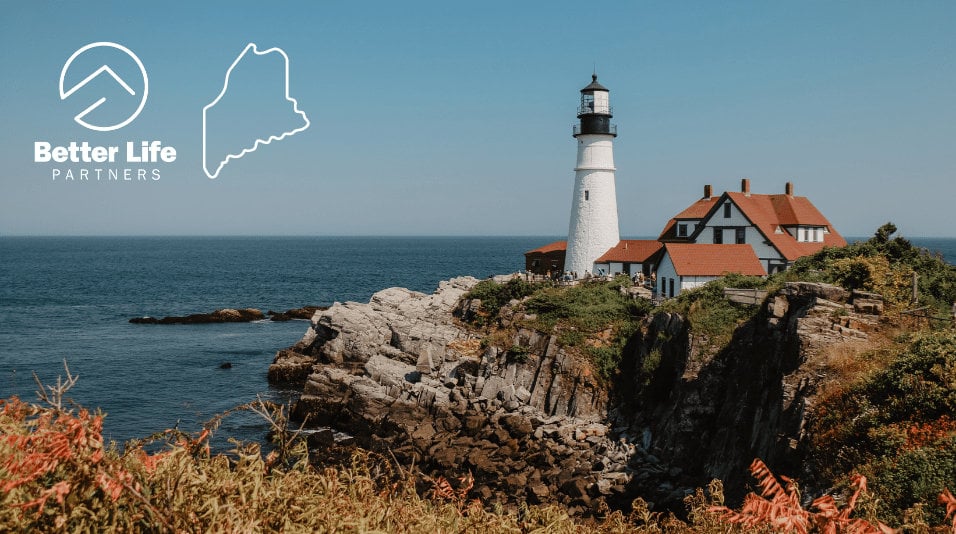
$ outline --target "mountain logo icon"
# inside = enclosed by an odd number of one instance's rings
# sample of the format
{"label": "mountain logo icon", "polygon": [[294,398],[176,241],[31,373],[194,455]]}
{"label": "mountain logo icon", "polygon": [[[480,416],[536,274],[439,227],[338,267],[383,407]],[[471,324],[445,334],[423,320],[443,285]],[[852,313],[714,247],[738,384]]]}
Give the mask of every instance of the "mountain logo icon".
{"label": "mountain logo icon", "polygon": [[61,100],[65,100],[99,76],[104,74],[109,76],[126,92],[132,96],[136,96],[136,91],[108,65],[104,64],[68,89],[65,88],[65,79],[72,63],[83,54],[97,48],[113,48],[126,54],[134,61],[139,70],[142,77],[142,87],[139,104],[135,111],[124,120],[115,124],[99,125],[86,120],[87,115],[107,101],[107,97],[101,97],[74,117],[75,122],[91,130],[104,132],[113,131],[124,127],[132,122],[142,111],[147,101],[149,84],[146,70],[142,62],[134,53],[124,46],[111,42],[95,42],[86,45],[75,51],[66,62],[61,71],[59,81],[59,93]]}

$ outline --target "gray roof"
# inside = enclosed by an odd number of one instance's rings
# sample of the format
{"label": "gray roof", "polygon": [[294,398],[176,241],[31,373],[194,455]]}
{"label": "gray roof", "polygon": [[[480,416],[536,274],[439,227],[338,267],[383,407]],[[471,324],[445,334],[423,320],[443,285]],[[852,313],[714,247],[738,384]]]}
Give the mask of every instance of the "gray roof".
{"label": "gray roof", "polygon": [[590,92],[599,91],[610,92],[607,88],[597,82],[597,75],[592,73],[592,82],[587,86],[581,90],[582,93],[586,92]]}

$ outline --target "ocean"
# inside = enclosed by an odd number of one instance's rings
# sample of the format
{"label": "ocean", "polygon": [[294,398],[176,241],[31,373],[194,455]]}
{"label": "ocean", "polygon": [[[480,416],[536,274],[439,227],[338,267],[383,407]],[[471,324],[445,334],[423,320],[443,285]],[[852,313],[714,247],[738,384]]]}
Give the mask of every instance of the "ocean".
{"label": "ocean", "polygon": [[[394,285],[431,293],[441,280],[461,275],[481,277],[523,269],[523,252],[553,240],[539,237],[505,238],[247,237],[198,238],[0,237],[0,399],[14,395],[35,400],[34,371],[45,385],[64,374],[63,360],[79,380],[68,396],[84,407],[104,410],[104,437],[121,443],[172,427],[194,432],[213,415],[261,397],[285,403],[293,392],[269,387],[265,375],[276,351],[296,343],[308,328],[305,321],[194,325],[140,325],[127,323],[131,317],[183,315],[230,307],[281,311],[306,305],[328,305],[335,301],[367,301],[374,292]],[[230,436],[245,440],[262,440],[267,426],[256,415],[239,414],[228,417],[217,434],[219,446]]]}
{"label": "ocean", "polygon": [[[140,325],[127,323],[130,317],[184,315],[228,307],[281,311],[306,305],[328,305],[335,301],[367,301],[374,292],[394,285],[431,293],[442,279],[463,275],[482,277],[524,269],[523,252],[557,239],[545,237],[207,237],[1,237],[0,242],[0,399],[15,395],[35,400],[34,371],[45,385],[64,375],[63,360],[79,380],[68,396],[80,405],[105,411],[104,438],[122,443],[173,427],[196,432],[212,416],[260,397],[286,403],[295,392],[269,387],[265,375],[276,351],[297,342],[308,326],[305,321],[199,325]],[[226,437],[263,441],[267,425],[249,413],[229,416],[216,434],[214,446],[226,447]],[[956,263],[956,239],[912,239],[913,243],[939,252],[951,263]],[[228,361],[232,368],[219,368]]]}

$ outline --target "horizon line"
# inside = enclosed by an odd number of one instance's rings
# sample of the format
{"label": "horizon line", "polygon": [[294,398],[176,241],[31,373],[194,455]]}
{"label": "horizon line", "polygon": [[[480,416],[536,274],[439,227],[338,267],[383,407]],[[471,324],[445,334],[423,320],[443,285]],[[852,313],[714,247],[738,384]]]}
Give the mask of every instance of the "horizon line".
{"label": "horizon line", "polygon": [[[0,233],[0,238],[556,238],[567,237],[563,234],[413,234],[300,234],[4,234]],[[902,235],[903,239],[956,239],[956,235],[949,236],[939,235]],[[641,235],[622,235],[620,239],[642,239],[657,240],[657,236]],[[870,235],[847,235],[846,239],[868,239],[874,236]]]}

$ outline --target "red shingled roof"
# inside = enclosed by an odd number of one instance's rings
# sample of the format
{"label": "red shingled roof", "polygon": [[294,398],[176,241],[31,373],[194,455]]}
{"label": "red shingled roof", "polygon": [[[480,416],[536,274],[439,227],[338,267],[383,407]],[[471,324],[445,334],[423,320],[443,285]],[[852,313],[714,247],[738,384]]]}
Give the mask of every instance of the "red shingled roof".
{"label": "red shingled roof", "polygon": [[711,197],[709,198],[702,198],[675,216],[674,219],[700,219],[707,215],[719,197]]}
{"label": "red shingled roof", "polygon": [[683,243],[668,243],[664,245],[665,253],[670,257],[678,276],[718,276],[730,273],[737,273],[745,275],[760,276],[766,275],[764,268],[756,256],[751,246],[746,244],[705,244]]}
{"label": "red shingled roof", "polygon": [[566,250],[567,246],[567,242],[564,240],[560,240],[529,251],[524,253],[526,255],[534,253],[547,253],[559,251]]}
{"label": "red shingled roof", "polygon": [[644,263],[659,250],[663,247],[659,241],[653,240],[621,240],[616,246],[611,248],[602,256],[596,259],[594,263],[608,263],[612,262],[633,263]]}
{"label": "red shingled roof", "polygon": [[[668,222],[664,229],[660,234],[659,239],[686,239],[684,238],[678,238],[676,234],[676,226],[679,220],[696,220],[703,219],[710,211],[719,197],[711,197],[709,198],[702,198],[678,214]],[[693,231],[691,227],[688,238]]]}
{"label": "red shingled roof", "polygon": [[[722,198],[727,197],[734,202],[747,218],[780,253],[789,261],[814,253],[827,246],[840,247],[847,245],[846,241],[814,205],[805,197],[782,194],[747,194],[740,192],[727,192],[718,197],[702,198],[677,215],[669,221],[658,238],[665,241],[683,241],[676,234],[676,226],[679,220],[694,219],[704,219],[713,213]],[[823,242],[798,242],[795,237],[782,227],[802,226],[822,226],[828,229]]]}
{"label": "red shingled roof", "polygon": [[[846,246],[847,242],[832,226],[829,222],[806,197],[790,196],[784,194],[768,195],[751,194],[750,196],[740,192],[725,193],[739,208],[744,214],[788,261],[793,261],[800,257],[814,253],[827,246],[839,247]],[[795,237],[781,227],[781,233],[777,233],[778,227],[799,225],[826,227],[830,233],[824,233],[824,242],[798,242]]]}

